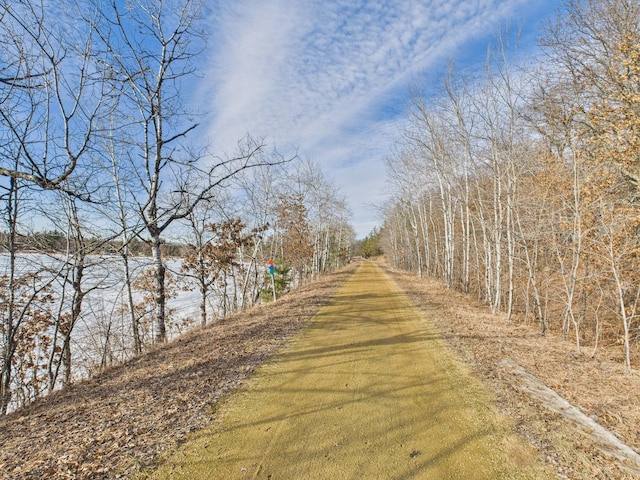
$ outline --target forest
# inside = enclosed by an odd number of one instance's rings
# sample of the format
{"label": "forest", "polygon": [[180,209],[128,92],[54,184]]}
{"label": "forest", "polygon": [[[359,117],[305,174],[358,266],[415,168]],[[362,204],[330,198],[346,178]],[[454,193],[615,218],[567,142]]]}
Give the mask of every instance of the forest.
{"label": "forest", "polygon": [[[196,61],[207,52],[202,0],[108,1],[56,2],[16,0],[0,2],[0,226],[0,414],[6,414],[76,380],[138,355],[194,326],[208,324],[275,296],[350,261],[355,238],[345,197],[315,161],[277,151],[263,139],[246,134],[233,152],[221,153],[199,132],[207,112],[194,111],[193,84],[200,75]],[[594,356],[604,349],[616,351],[617,360],[631,370],[640,360],[640,3],[631,0],[566,0],[556,19],[540,29],[540,54],[520,61],[517,31],[504,31],[488,51],[482,74],[450,68],[436,83],[416,82],[396,150],[386,158],[389,198],[381,208],[381,226],[360,243],[364,257],[383,253],[391,266],[441,280],[448,288],[462,291],[507,320],[536,326],[542,336],[558,333],[581,354]],[[179,299],[187,296],[197,309],[187,313]],[[266,265],[274,260],[273,277]]]}
{"label": "forest", "polygon": [[[204,113],[194,111],[187,97],[197,76],[196,59],[205,53],[204,2],[188,0],[124,2],[99,1],[59,2],[21,1],[0,2],[0,196],[0,415],[27,405],[56,389],[141,353],[191,327],[212,322],[277,295],[349,260],[354,237],[344,196],[314,161],[283,155],[250,134],[238,140],[236,152],[219,154],[198,131]],[[189,315],[178,300],[186,295],[199,309]],[[267,264],[272,259],[276,265],[270,279]]]}
{"label": "forest", "polygon": [[451,68],[434,89],[415,88],[407,121],[395,153],[387,159],[388,184],[392,195],[384,207],[384,225],[374,236],[393,266],[440,279],[450,288],[467,293],[510,320],[538,326],[541,335],[555,332],[574,344],[577,351],[593,357],[604,347],[615,349],[617,359],[629,369],[640,362],[640,3],[628,0],[568,0],[554,21],[545,25],[540,34],[541,55],[527,62],[520,61],[513,32],[500,36],[488,53],[483,74],[473,75]]}

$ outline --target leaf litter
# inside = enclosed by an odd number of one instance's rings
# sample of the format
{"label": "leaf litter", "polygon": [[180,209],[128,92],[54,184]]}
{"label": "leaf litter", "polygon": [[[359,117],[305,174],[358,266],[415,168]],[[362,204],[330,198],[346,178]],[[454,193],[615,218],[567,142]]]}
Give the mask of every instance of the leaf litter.
{"label": "leaf litter", "polygon": [[[90,379],[41,399],[32,406],[0,418],[0,479],[111,479],[130,478],[158,463],[160,456],[182,442],[189,433],[209,425],[219,400],[240,386],[253,370],[283,346],[357,268],[357,263],[304,286],[275,303],[258,307],[189,333],[172,342]],[[577,352],[572,344],[550,335],[542,337],[534,326],[515,323],[490,314],[467,296],[445,288],[439,283],[396,271],[386,266],[386,270],[428,316],[457,354],[494,391],[500,409],[516,421],[514,429],[536,447],[545,461],[554,466],[559,478],[584,479],[636,479],[635,465],[616,458],[600,440],[584,434],[571,419],[522,387],[522,379],[530,376],[607,431],[635,454],[640,448],[640,373],[626,370],[616,359],[617,351],[601,348],[596,357]]]}
{"label": "leaf litter", "polygon": [[30,407],[0,418],[0,479],[112,479],[129,478],[156,463],[160,455],[183,441],[189,433],[201,429],[209,423],[216,404],[222,397],[240,386],[253,370],[287,342],[350,275],[357,266],[351,265],[340,271],[305,285],[274,303],[260,306],[191,332],[126,363],[109,369],[94,378],[73,385],[39,400]]}
{"label": "leaf litter", "polygon": [[504,316],[492,315],[471,297],[447,288],[438,282],[397,271],[387,265],[386,270],[418,306],[428,313],[430,319],[450,345],[467,364],[495,393],[502,411],[516,420],[515,429],[539,450],[545,461],[553,465],[559,478],[582,479],[632,479],[640,476],[640,372],[626,370],[620,361],[620,349],[601,347],[594,357],[588,348],[578,353],[574,344],[552,334],[543,337],[536,326],[507,320]]}

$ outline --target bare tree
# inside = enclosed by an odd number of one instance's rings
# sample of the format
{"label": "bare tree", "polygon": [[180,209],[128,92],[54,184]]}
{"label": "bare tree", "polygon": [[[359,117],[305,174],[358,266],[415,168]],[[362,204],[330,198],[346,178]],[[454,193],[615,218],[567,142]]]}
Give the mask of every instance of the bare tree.
{"label": "bare tree", "polygon": [[[118,253],[122,261],[124,278],[123,278],[125,293],[125,309],[129,319],[134,353],[141,354],[143,347],[138,318],[136,312],[133,290],[133,268],[131,260],[130,244],[140,233],[139,218],[135,213],[132,188],[131,175],[127,168],[129,164],[120,160],[127,157],[123,145],[119,145],[114,141],[113,136],[109,135],[105,139],[104,145],[107,159],[104,166],[105,170],[111,171],[112,182],[114,190],[114,202],[106,207],[116,207],[114,211],[105,216],[115,220],[115,237],[119,237],[120,243]],[[108,338],[104,343],[108,343]]]}
{"label": "bare tree", "polygon": [[[548,106],[553,98],[561,115],[556,115],[556,130],[565,131],[567,149],[559,152],[559,160],[566,162],[565,151],[571,152],[574,169],[572,212],[574,217],[572,254],[574,258],[571,271],[563,331],[572,323],[577,328],[579,323],[574,312],[579,297],[582,311],[586,310],[584,296],[577,297],[576,289],[579,261],[584,285],[588,275],[603,278],[614,277],[609,287],[618,294],[611,296],[620,309],[624,324],[626,310],[635,311],[635,293],[625,286],[637,282],[638,258],[628,241],[635,236],[629,232],[638,226],[640,171],[637,160],[640,149],[640,118],[638,114],[639,79],[640,7],[636,2],[625,0],[570,0],[565,3],[568,14],[547,27],[544,43],[548,48],[549,60],[562,87],[546,91]],[[625,349],[629,345],[625,337]]]}
{"label": "bare tree", "polygon": [[199,125],[189,119],[180,97],[181,89],[196,73],[192,62],[204,49],[203,35],[199,29],[200,14],[203,4],[201,0],[137,0],[124,5],[111,1],[111,9],[104,11],[104,18],[99,30],[105,48],[109,52],[112,78],[121,85],[123,92],[119,107],[122,118],[130,118],[129,123],[120,136],[123,142],[130,141],[129,161],[135,174],[139,190],[136,197],[137,208],[151,245],[155,274],[155,342],[162,342],[166,340],[165,311],[165,269],[162,252],[162,235],[179,220],[186,218],[200,202],[213,198],[218,188],[241,170],[263,163],[264,159],[256,154],[263,149],[263,144],[250,138],[240,144],[237,155],[223,158],[215,158],[203,151],[198,152],[185,142]]}
{"label": "bare tree", "polygon": [[[30,348],[37,323],[41,329],[50,319],[45,317],[49,297],[45,293],[51,284],[51,275],[40,276],[37,270],[24,274],[16,270],[20,203],[26,191],[42,196],[42,190],[55,190],[77,198],[94,200],[97,192],[93,183],[87,180],[88,165],[84,162],[91,150],[96,132],[96,120],[106,107],[106,85],[102,80],[99,65],[95,60],[92,30],[72,17],[59,18],[51,11],[54,7],[48,1],[19,1],[0,2],[0,36],[3,46],[0,54],[0,178],[6,191],[6,220],[9,226],[9,273],[3,282],[3,296],[7,304],[3,314],[2,377],[1,411],[5,413],[11,400],[12,372],[15,353]],[[38,373],[31,372],[33,392],[39,392]],[[66,32],[59,29],[64,21]]]}
{"label": "bare tree", "polygon": [[311,275],[318,275],[327,271],[332,263],[340,257],[340,246],[351,242],[346,238],[348,230],[345,226],[349,212],[343,194],[325,174],[319,164],[307,159],[296,163],[295,168],[287,177],[285,181],[289,189],[298,193],[302,202],[307,210],[310,233],[312,239],[313,251],[311,262]]}
{"label": "bare tree", "polygon": [[[239,190],[239,203],[242,207],[240,214],[246,223],[253,228],[266,226],[267,230],[276,224],[276,202],[280,186],[277,178],[286,174],[283,167],[271,168],[260,167],[242,172],[233,179]],[[262,282],[263,266],[272,256],[266,251],[264,239],[264,235],[258,237],[251,251],[243,282],[241,303],[243,308],[254,303],[259,299]],[[247,263],[246,255],[242,262]]]}
{"label": "bare tree", "polygon": [[106,84],[102,79],[93,48],[93,33],[90,27],[75,24],[73,17],[66,18],[66,34],[58,29],[60,23],[52,18],[51,6],[45,1],[0,2],[0,16],[2,23],[0,34],[4,46],[0,86],[0,114],[2,146],[17,145],[13,150],[19,157],[0,155],[0,176],[17,178],[45,190],[57,190],[88,200],[93,199],[95,195],[85,177],[79,181],[74,179],[74,174],[84,174],[82,160],[90,150],[96,131],[96,122],[106,105]]}

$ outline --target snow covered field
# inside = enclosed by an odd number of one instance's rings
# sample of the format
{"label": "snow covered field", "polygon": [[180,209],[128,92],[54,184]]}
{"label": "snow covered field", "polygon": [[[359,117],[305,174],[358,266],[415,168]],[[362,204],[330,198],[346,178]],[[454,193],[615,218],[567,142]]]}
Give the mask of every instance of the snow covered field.
{"label": "snow covered field", "polygon": [[[126,309],[127,299],[123,259],[118,255],[88,256],[81,288],[87,293],[82,304],[82,314],[71,335],[73,377],[77,379],[88,376],[98,365],[121,362],[131,355],[133,342],[131,321]],[[42,283],[50,284],[51,301],[46,306],[53,316],[71,309],[71,274],[63,256],[31,253],[18,255],[16,263],[16,278],[27,278],[38,271],[38,278],[31,280],[30,290]],[[185,276],[177,277],[181,267],[181,259],[169,259],[165,262],[172,278],[179,278],[179,285],[170,288],[174,294],[166,301],[170,319],[167,325],[167,337],[172,338],[199,321],[199,293]],[[144,257],[130,258],[130,269],[134,279],[150,267],[151,259]],[[9,255],[0,253],[0,287],[5,288],[3,279],[9,272]],[[152,322],[142,319],[142,325],[149,327],[142,333],[149,344],[153,334]],[[133,292],[135,301],[142,303],[144,292],[138,290]],[[216,305],[210,304],[211,312]],[[6,292],[0,292],[4,298]]]}

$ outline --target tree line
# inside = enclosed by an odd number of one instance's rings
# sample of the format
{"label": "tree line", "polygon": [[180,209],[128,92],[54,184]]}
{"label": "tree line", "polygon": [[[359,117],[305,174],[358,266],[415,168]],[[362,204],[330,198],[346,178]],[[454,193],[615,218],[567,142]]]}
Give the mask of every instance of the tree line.
{"label": "tree line", "polygon": [[489,51],[483,74],[471,77],[452,68],[429,94],[417,88],[413,92],[411,110],[397,150],[387,161],[388,181],[394,196],[384,207],[384,225],[378,237],[393,265],[444,280],[449,287],[473,294],[494,311],[538,325],[542,335],[552,330],[573,341],[577,349],[595,354],[603,343],[620,346],[620,359],[629,369],[640,342],[639,302],[640,288],[640,3],[627,0],[567,0],[555,19],[544,26],[541,42],[542,55],[527,64],[518,61],[514,35],[504,34]]}
{"label": "tree line", "polygon": [[[343,196],[313,161],[284,156],[266,146],[266,141],[249,136],[238,140],[235,152],[215,155],[199,130],[198,116],[185,98],[199,75],[196,67],[206,47],[204,0],[81,0],[70,2],[0,0],[0,177],[1,229],[0,280],[0,415],[27,404],[78,377],[79,358],[84,358],[83,372],[93,372],[144,351],[152,344],[162,343],[189,324],[204,324],[269,297],[264,265],[271,258],[278,264],[278,289],[285,290],[348,261],[353,237]],[[196,289],[200,298],[199,319],[183,319],[168,309],[168,302],[185,288]],[[176,264],[167,262],[167,253],[182,256]],[[74,341],[80,325],[84,330],[84,342]],[[115,300],[106,292],[119,291]]]}

